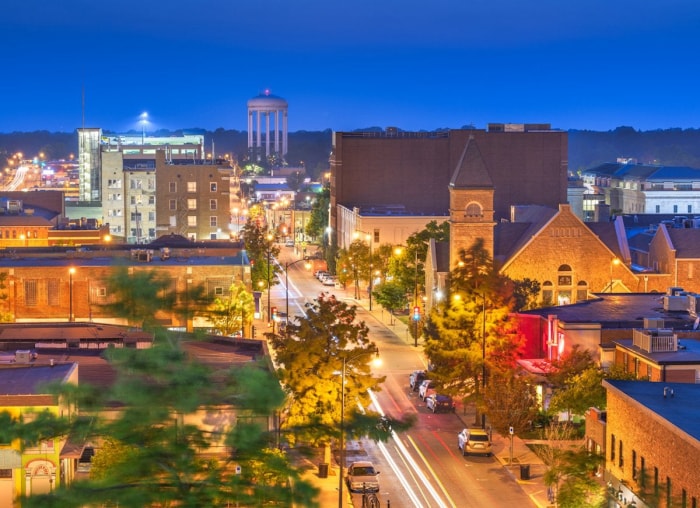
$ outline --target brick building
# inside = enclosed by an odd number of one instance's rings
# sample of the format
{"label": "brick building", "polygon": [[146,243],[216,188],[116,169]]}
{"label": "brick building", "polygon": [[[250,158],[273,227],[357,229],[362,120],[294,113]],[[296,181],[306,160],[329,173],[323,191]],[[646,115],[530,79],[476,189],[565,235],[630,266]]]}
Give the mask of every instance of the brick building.
{"label": "brick building", "polygon": [[607,404],[605,474],[610,494],[620,506],[655,507],[677,506],[691,508],[697,508],[700,497],[700,395],[700,384],[656,383],[634,381],[603,380],[607,393]]}
{"label": "brick building", "polygon": [[[351,226],[341,220],[342,215],[356,209],[363,218],[383,208],[393,220],[387,223],[361,228],[378,238],[377,243],[389,243],[388,238],[404,238],[438,217],[449,218],[450,202],[449,186],[456,169],[463,164],[467,145],[473,140],[470,150],[477,145],[481,159],[487,168],[496,193],[493,198],[494,221],[508,218],[511,204],[538,204],[555,208],[567,200],[567,133],[551,129],[548,124],[490,124],[488,130],[473,129],[430,132],[403,132],[392,128],[382,132],[334,133],[330,164],[331,172],[331,226],[340,246],[352,235]],[[422,217],[423,221],[404,228],[401,222]],[[391,228],[403,228],[403,232],[397,236]]]}
{"label": "brick building", "polygon": [[[0,301],[0,311],[8,314],[16,322],[69,320],[80,321],[99,321],[115,324],[125,324],[123,320],[109,314],[104,305],[112,301],[107,282],[117,265],[127,267],[130,273],[155,270],[172,281],[172,288],[179,296],[182,305],[186,305],[189,289],[202,285],[208,297],[226,297],[233,282],[242,281],[250,288],[250,266],[240,247],[228,243],[215,246],[185,241],[185,246],[169,247],[168,257],[160,257],[157,244],[144,249],[115,248],[108,250],[47,252],[17,259],[0,259],[0,272],[5,273],[6,299]],[[164,326],[178,329],[209,328],[207,321],[199,318],[186,323],[175,314],[156,316]]]}

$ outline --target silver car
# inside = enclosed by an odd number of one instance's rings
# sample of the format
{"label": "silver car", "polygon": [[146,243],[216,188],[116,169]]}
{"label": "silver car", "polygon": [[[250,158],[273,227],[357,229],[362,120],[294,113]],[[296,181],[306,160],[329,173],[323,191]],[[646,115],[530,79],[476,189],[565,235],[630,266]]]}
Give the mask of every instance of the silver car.
{"label": "silver car", "polygon": [[374,492],[379,491],[378,471],[376,471],[372,463],[367,461],[358,461],[350,464],[348,468],[346,477],[349,490],[355,492]]}

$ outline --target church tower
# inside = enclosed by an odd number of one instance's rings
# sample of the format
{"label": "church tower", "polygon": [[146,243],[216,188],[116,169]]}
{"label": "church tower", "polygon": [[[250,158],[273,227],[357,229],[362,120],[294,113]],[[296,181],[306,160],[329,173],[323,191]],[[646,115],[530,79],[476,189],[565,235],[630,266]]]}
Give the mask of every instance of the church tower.
{"label": "church tower", "polygon": [[494,195],[495,189],[490,175],[474,137],[470,136],[449,184],[450,206],[450,271],[454,268],[459,258],[458,254],[460,250],[470,248],[477,238],[483,238],[484,246],[493,258],[494,252]]}

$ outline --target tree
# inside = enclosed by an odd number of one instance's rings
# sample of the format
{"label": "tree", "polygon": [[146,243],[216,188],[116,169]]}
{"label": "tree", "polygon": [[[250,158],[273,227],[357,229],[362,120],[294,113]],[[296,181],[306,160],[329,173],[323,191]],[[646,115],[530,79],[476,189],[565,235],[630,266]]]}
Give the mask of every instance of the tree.
{"label": "tree", "polygon": [[327,238],[327,229],[329,222],[330,188],[324,187],[313,202],[309,219],[306,225],[305,234],[312,238],[324,238],[323,244],[324,250],[328,247],[328,242],[324,240]]}
{"label": "tree", "polygon": [[384,281],[373,289],[373,296],[377,302],[389,311],[392,316],[398,310],[404,308],[407,302],[405,290],[399,283],[392,281]]}
{"label": "tree", "polygon": [[481,410],[487,414],[490,423],[495,430],[504,435],[508,434],[510,426],[517,433],[527,430],[537,415],[537,405],[536,392],[534,386],[527,378],[516,375],[512,372],[498,372],[490,376],[489,381],[485,388],[481,404]]}
{"label": "tree", "polygon": [[162,313],[171,313],[188,320],[200,309],[204,308],[208,303],[203,286],[199,285],[188,287],[184,293],[178,293],[174,285],[175,281],[165,274],[156,270],[136,270],[130,271],[126,265],[116,267],[108,279],[110,302],[103,305],[113,314],[126,319],[130,325],[139,327],[145,330],[153,330],[157,324],[157,316]]}
{"label": "tree", "polygon": [[[284,402],[284,395],[275,378],[263,368],[254,366],[217,373],[189,358],[176,339],[158,342],[147,350],[111,349],[105,353],[116,373],[116,382],[108,388],[78,387],[62,385],[55,393],[81,408],[81,413],[91,415],[89,428],[82,418],[72,420],[56,415],[54,426],[44,422],[45,428],[60,429],[63,435],[89,432],[90,441],[104,444],[104,453],[99,447],[95,455],[96,471],[88,480],[76,481],[44,495],[34,495],[22,501],[22,507],[77,507],[110,504],[122,506],[225,506],[229,504],[287,506],[295,502],[313,505],[314,491],[285,459],[269,449],[274,440],[265,427],[255,423],[257,417],[272,414]],[[236,424],[220,425],[214,432],[187,417],[204,408],[218,408],[235,402],[238,419]],[[206,451],[226,444],[231,454],[207,458]],[[102,412],[116,404],[109,416]],[[290,479],[296,484],[293,490],[288,487]],[[241,466],[241,474],[236,474],[236,466]]]}
{"label": "tree", "polygon": [[339,280],[344,284],[350,282],[354,283],[356,299],[360,297],[359,292],[359,285],[360,281],[369,282],[370,258],[370,254],[369,245],[362,240],[358,239],[352,242],[348,248],[340,251],[336,266],[338,273]]}
{"label": "tree", "polygon": [[252,323],[255,308],[252,294],[246,288],[245,284],[241,282],[237,282],[230,286],[228,297],[223,299],[219,298],[215,299],[208,312],[208,316],[213,323],[215,328],[223,335],[230,336],[239,331],[243,334],[244,328]]}
{"label": "tree", "polygon": [[289,189],[296,192],[300,189],[304,182],[304,174],[300,171],[294,171],[287,177],[286,182]]}
{"label": "tree", "polygon": [[9,301],[9,296],[7,291],[6,281],[8,276],[8,272],[0,272],[0,300],[2,307],[0,311],[0,322],[10,322],[14,321],[14,317],[11,311]]}
{"label": "tree", "polygon": [[268,289],[278,283],[278,275],[281,269],[271,261],[279,255],[280,248],[274,242],[275,238],[273,234],[264,231],[255,217],[249,217],[243,229],[242,236],[248,257],[251,261],[251,275],[252,287],[256,289]]}
{"label": "tree", "polygon": [[514,281],[514,291],[513,295],[514,299],[514,311],[518,312],[519,311],[528,310],[536,307],[541,287],[538,281],[527,278]]}
{"label": "tree", "polygon": [[601,456],[590,453],[575,438],[576,431],[571,422],[567,422],[548,426],[545,430],[545,439],[548,443],[538,450],[539,454],[546,466],[544,477],[545,484],[552,489],[558,506],[569,508],[603,508],[605,499],[605,492],[603,486],[599,484],[594,475],[605,459]]}
{"label": "tree", "polygon": [[288,437],[292,442],[298,440],[315,444],[329,444],[329,438],[339,435],[341,407],[341,373],[344,365],[346,382],[345,391],[345,425],[349,436],[363,436],[369,431],[357,405],[368,407],[370,402],[368,393],[370,389],[377,391],[384,378],[372,376],[369,363],[375,355],[376,346],[368,337],[369,330],[364,322],[356,322],[356,308],[338,300],[333,295],[321,297],[306,305],[306,317],[300,318],[296,324],[289,323],[285,336],[271,336],[271,345],[279,365],[278,374],[290,397],[283,428],[288,432]]}
{"label": "tree", "polygon": [[512,307],[512,281],[496,272],[488,251],[484,248],[483,240],[479,239],[469,249],[460,251],[458,263],[450,274],[449,285],[450,297],[435,307],[428,318],[425,329],[427,337],[425,351],[432,367],[432,375],[438,386],[447,393],[461,397],[465,400],[479,393],[480,379],[482,384],[484,371],[503,372],[513,369],[522,343],[522,338],[517,335],[510,314]]}

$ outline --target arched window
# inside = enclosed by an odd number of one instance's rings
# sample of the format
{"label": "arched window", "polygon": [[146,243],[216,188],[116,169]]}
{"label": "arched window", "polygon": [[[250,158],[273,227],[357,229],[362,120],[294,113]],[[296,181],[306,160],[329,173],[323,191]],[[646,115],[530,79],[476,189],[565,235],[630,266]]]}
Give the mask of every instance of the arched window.
{"label": "arched window", "polygon": [[579,281],[577,285],[576,298],[576,302],[584,301],[588,299],[588,285],[586,281]]}
{"label": "arched window", "polygon": [[552,304],[553,300],[553,284],[549,281],[545,281],[542,285],[542,301],[545,306]]}
{"label": "arched window", "polygon": [[559,267],[558,272],[558,286],[571,286],[573,278],[572,270],[569,265],[564,264]]}
{"label": "arched window", "polygon": [[467,205],[465,212],[465,216],[468,217],[482,217],[482,208],[480,204],[475,202],[472,202]]}

